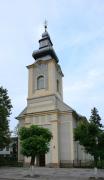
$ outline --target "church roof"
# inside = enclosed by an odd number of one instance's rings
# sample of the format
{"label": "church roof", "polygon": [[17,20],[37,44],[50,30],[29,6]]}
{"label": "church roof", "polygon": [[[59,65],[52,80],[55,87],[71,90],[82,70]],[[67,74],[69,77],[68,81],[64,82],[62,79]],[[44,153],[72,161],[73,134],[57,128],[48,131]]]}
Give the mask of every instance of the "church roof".
{"label": "church roof", "polygon": [[25,107],[23,111],[15,118],[18,119],[19,119],[24,116],[27,112],[27,107]]}

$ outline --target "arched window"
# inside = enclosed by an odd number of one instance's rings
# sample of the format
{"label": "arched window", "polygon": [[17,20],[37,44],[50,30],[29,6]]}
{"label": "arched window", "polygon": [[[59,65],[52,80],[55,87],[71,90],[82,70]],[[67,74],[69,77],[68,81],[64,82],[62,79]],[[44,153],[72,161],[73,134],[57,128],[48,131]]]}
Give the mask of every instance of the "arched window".
{"label": "arched window", "polygon": [[42,75],[38,77],[37,80],[37,89],[43,89],[44,87],[44,75],[43,77]]}

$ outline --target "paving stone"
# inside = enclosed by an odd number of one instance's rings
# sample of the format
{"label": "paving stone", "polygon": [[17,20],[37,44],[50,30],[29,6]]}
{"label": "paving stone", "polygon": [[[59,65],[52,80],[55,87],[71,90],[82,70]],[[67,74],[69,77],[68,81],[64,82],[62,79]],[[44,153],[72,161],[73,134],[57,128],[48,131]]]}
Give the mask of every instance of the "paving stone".
{"label": "paving stone", "polygon": [[[39,167],[38,169],[36,166],[32,172],[31,169],[27,168],[23,168],[7,167],[3,167],[1,168],[0,169],[0,180],[34,180],[68,180],[91,180],[95,179],[94,176],[94,171],[93,169],[89,169],[71,168],[48,168],[42,167],[44,168]],[[104,180],[104,171],[103,169],[99,169],[97,174],[96,179],[100,180]]]}

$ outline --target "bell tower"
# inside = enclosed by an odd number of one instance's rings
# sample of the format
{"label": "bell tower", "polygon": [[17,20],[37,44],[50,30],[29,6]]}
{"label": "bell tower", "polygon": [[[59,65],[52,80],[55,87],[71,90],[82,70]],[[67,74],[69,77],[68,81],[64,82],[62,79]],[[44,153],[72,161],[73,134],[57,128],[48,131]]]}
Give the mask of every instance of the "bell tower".
{"label": "bell tower", "polygon": [[53,95],[57,96],[60,100],[63,100],[63,95],[62,80],[63,74],[60,66],[58,63],[59,61],[57,56],[53,48],[53,44],[47,30],[47,26],[45,23],[45,31],[42,35],[41,39],[39,41],[39,49],[33,52],[32,55],[35,61],[34,63],[28,66],[27,67],[29,71],[28,91],[28,99],[36,98],[40,97]]}

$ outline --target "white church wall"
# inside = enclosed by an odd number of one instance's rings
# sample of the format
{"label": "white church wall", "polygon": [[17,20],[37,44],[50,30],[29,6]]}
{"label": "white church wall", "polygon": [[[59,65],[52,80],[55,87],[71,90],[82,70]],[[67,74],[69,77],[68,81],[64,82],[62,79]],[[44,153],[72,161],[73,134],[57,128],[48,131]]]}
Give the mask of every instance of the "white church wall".
{"label": "white church wall", "polygon": [[46,99],[46,102],[44,98],[44,101],[40,102],[37,102],[33,104],[30,104],[27,111],[28,113],[37,112],[49,110],[51,109],[52,110],[56,109],[55,108],[52,100],[48,100],[48,102]]}
{"label": "white church wall", "polygon": [[55,97],[53,96],[47,96],[45,97],[37,98],[30,100],[29,98],[28,102],[28,106],[27,113],[32,113],[39,112],[43,111],[42,112],[44,111],[55,110],[56,107],[55,102]]}
{"label": "white church wall", "polygon": [[[56,71],[55,75],[56,89],[56,93],[58,98],[62,100],[63,100],[63,94],[62,81],[62,74],[61,67],[60,66],[56,64],[55,69],[56,67],[56,69],[55,73]],[[58,88],[57,85],[57,80],[58,82]]]}
{"label": "white church wall", "polygon": [[73,143],[72,138],[73,140],[72,123],[72,119],[71,115],[62,115],[58,118],[60,118],[59,131],[59,147],[60,159],[62,163],[66,163],[64,162],[69,163],[67,162],[71,163],[73,160]]}

